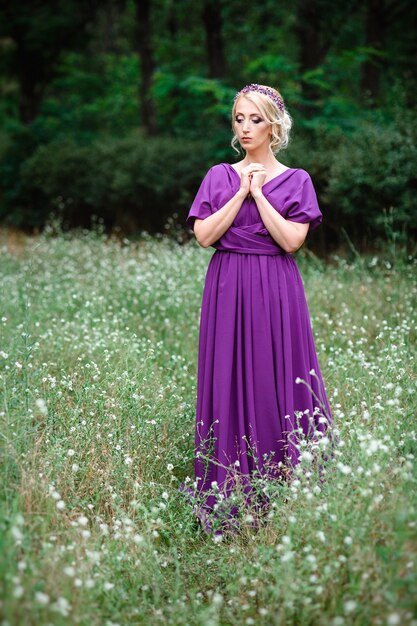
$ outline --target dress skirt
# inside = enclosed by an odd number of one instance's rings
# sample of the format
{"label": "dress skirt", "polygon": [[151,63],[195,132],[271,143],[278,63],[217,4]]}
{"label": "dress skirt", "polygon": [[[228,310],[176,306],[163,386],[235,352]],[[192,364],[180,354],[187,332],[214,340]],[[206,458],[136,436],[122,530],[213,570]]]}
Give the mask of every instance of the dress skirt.
{"label": "dress skirt", "polygon": [[[288,477],[300,458],[299,433],[308,438],[319,438],[333,423],[317,356],[304,287],[294,256],[282,250],[268,234],[249,199],[240,216],[215,245],[216,249],[208,264],[201,304],[194,451],[194,488],[181,482],[180,489],[187,497],[204,529],[211,533],[214,519],[233,520],[239,512],[230,496],[240,488],[247,494],[247,502],[253,505],[252,484],[254,476],[280,480]],[[198,196],[188,218],[205,214]],[[229,174],[229,185],[236,183],[231,172],[222,163],[221,168]],[[310,208],[307,222],[319,217]],[[267,504],[268,498],[260,498],[260,506]],[[210,212],[216,203],[210,200]],[[218,201],[224,204],[225,197]]]}

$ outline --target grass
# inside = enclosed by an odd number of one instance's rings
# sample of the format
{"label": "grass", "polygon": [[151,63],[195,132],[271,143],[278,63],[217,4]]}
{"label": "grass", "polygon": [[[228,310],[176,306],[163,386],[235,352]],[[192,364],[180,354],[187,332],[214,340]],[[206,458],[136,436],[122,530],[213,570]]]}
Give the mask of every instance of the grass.
{"label": "grass", "polygon": [[417,451],[416,310],[415,262],[404,254],[381,253],[349,259],[334,255],[325,263],[303,248],[296,255],[305,286],[320,363],[340,440],[323,482],[319,480],[310,454],[305,454],[292,481],[275,495],[267,523],[254,530],[249,522],[235,536],[220,538],[203,534],[178,489],[180,481],[192,482],[199,309],[207,264],[214,250],[200,248],[194,240],[181,246],[171,239],[143,234],[137,242],[108,239],[99,231],[68,234],[47,230],[43,235],[15,240],[1,236],[1,266],[2,278],[0,367],[3,398],[0,411],[1,470],[0,531],[1,566],[0,612],[4,625],[92,625],[163,624],[198,626],[235,625],[417,625],[416,455]]}

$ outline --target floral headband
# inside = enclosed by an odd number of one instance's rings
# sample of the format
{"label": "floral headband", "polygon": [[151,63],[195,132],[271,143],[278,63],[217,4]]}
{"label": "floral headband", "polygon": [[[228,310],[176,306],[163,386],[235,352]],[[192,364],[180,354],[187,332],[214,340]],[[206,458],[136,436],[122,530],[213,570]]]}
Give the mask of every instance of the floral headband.
{"label": "floral headband", "polygon": [[234,98],[235,102],[239,96],[243,94],[248,92],[253,91],[264,94],[265,95],[275,102],[281,112],[283,112],[284,108],[284,103],[281,97],[269,88],[255,83],[245,86],[241,91],[237,92]]}

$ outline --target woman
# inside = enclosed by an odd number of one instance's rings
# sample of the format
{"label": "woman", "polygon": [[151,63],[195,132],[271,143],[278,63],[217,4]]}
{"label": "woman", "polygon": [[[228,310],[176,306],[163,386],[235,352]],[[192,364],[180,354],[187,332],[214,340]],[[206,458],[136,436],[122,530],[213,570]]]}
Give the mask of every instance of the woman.
{"label": "woman", "polygon": [[301,427],[305,436],[321,437],[333,422],[318,362],[303,284],[293,255],[303,243],[308,231],[320,226],[322,216],[310,176],[304,169],[286,167],[273,156],[287,145],[292,122],[279,92],[270,87],[252,83],[236,94],[232,112],[233,148],[238,141],[246,154],[237,164],[220,163],[209,169],[192,204],[186,221],[202,247],[212,246],[216,249],[208,265],[202,300],[200,324],[195,439],[195,491],[181,483],[180,488],[195,505],[194,511],[204,530],[210,533],[214,529],[213,520],[235,520],[239,510],[231,496],[239,483],[251,502],[251,476],[282,479],[290,475],[291,468],[299,462],[300,452],[297,442],[297,428]]}

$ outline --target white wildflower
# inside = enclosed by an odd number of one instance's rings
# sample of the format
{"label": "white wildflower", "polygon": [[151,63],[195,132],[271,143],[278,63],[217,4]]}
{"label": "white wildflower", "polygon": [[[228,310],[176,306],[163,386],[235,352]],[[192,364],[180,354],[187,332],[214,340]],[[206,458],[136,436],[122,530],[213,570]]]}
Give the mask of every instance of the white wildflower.
{"label": "white wildflower", "polygon": [[341,462],[338,462],[337,465],[338,469],[344,474],[347,475],[351,473],[352,473],[352,469],[350,466],[346,465]]}
{"label": "white wildflower", "polygon": [[70,577],[74,577],[75,575],[75,568],[72,566],[65,566],[63,570],[66,575]]}
{"label": "white wildflower", "polygon": [[15,587],[13,591],[13,597],[17,599],[21,598],[24,594],[24,588],[20,585],[19,585]]}
{"label": "white wildflower", "polygon": [[60,597],[52,606],[51,608],[55,611],[59,613],[64,616],[68,616],[71,608],[71,606],[67,600],[65,599],[67,598]]}
{"label": "white wildflower", "polygon": [[42,592],[36,592],[35,595],[35,599],[37,603],[43,606],[46,606],[49,602],[50,599],[48,595]]}
{"label": "white wildflower", "polygon": [[354,611],[356,609],[357,605],[356,601],[352,600],[348,600],[344,602],[344,609],[345,613],[350,613]]}
{"label": "white wildflower", "polygon": [[387,621],[387,625],[390,626],[396,626],[400,624],[401,624],[401,616],[397,613],[392,613],[388,616]]}
{"label": "white wildflower", "polygon": [[19,527],[17,526],[12,526],[10,530],[12,537],[17,541],[21,541],[23,537],[23,535]]}
{"label": "white wildflower", "polygon": [[223,597],[221,593],[215,592],[213,595],[212,600],[213,604],[218,605],[222,604],[223,600]]}
{"label": "white wildflower", "polygon": [[48,414],[48,410],[47,405],[44,399],[40,398],[38,398],[37,400],[36,398],[35,404],[40,413],[45,416]]}

